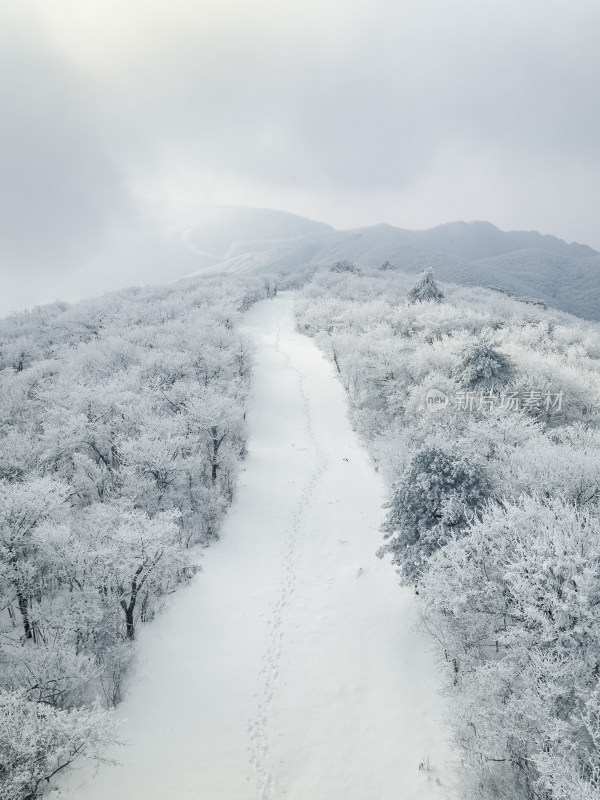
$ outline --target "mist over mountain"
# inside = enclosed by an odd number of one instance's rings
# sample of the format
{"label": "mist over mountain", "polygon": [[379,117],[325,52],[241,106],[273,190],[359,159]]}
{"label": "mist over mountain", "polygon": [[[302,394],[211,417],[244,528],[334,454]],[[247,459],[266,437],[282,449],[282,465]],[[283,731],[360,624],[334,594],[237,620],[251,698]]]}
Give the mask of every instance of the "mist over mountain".
{"label": "mist over mountain", "polygon": [[200,224],[191,224],[183,231],[182,242],[197,261],[195,272],[204,271],[248,272],[264,270],[282,270],[286,272],[329,265],[341,260],[348,260],[363,268],[376,268],[387,261],[402,272],[415,273],[430,265],[441,280],[466,285],[497,286],[517,295],[538,298],[556,308],[590,320],[600,320],[600,253],[583,244],[566,242],[556,237],[532,231],[502,231],[491,223],[482,221],[449,223],[425,230],[412,231],[385,224],[340,231],[322,223],[282,212],[238,207],[205,208]]}
{"label": "mist over mountain", "polygon": [[58,299],[70,301],[134,285],[160,284],[203,273],[281,273],[303,275],[347,259],[361,269],[376,269],[388,261],[399,271],[413,274],[431,266],[440,280],[467,286],[498,287],[516,295],[537,298],[558,309],[591,320],[600,320],[600,254],[585,244],[568,243],[556,237],[532,231],[503,231],[487,221],[453,222],[425,230],[413,231],[384,224],[339,231],[327,224],[287,212],[238,206],[210,206],[188,202],[167,211],[155,209],[74,273],[54,281],[51,275],[35,284],[9,283],[0,301],[0,316],[23,307]]}
{"label": "mist over mountain", "polygon": [[412,236],[424,246],[470,260],[486,259],[518,250],[535,249],[568,257],[587,257],[598,255],[589,246],[575,243],[569,244],[553,236],[540,234],[536,231],[513,231],[505,232],[488,222],[452,222],[426,230],[412,232]]}

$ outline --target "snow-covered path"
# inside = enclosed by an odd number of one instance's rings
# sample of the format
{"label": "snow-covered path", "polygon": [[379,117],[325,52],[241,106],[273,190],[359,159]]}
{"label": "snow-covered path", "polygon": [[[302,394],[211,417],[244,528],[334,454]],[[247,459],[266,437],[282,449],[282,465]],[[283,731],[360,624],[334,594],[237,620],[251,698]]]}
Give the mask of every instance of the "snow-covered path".
{"label": "snow-covered path", "polygon": [[[427,640],[413,632],[416,610],[412,593],[399,588],[392,568],[373,555],[379,544],[383,486],[349,424],[344,393],[330,366],[311,341],[294,331],[292,294],[256,304],[244,318],[244,327],[258,345],[249,420],[249,447],[236,498],[224,526],[221,540],[210,547],[203,560],[203,573],[174,596],[167,611],[141,632],[130,691],[118,713],[128,719],[121,732],[128,745],[115,751],[120,766],[104,766],[92,777],[87,766],[67,778],[61,796],[81,800],[404,800],[447,797],[447,735],[441,722],[444,710]],[[428,759],[432,770],[418,769]]]}

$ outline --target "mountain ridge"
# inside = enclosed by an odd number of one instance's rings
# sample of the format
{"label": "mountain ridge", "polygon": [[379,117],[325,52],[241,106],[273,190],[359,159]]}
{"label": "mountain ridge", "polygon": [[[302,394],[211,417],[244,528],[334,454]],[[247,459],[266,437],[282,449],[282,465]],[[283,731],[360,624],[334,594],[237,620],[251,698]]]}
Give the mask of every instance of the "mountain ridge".
{"label": "mountain ridge", "polygon": [[[375,269],[388,260],[399,270],[411,274],[431,266],[440,280],[470,286],[499,286],[515,294],[539,298],[553,307],[590,320],[600,320],[600,253],[587,245],[574,242],[569,243],[555,236],[534,231],[503,231],[492,223],[483,221],[452,222],[421,230],[410,230],[385,223],[343,230],[306,218],[284,212],[223,206],[218,209],[218,234],[221,239],[220,251],[207,263],[206,257],[195,272],[281,271],[289,274],[302,269],[326,268],[338,261],[348,260],[363,268]],[[206,248],[201,245],[215,235],[207,222],[197,228],[187,228],[187,243],[206,255]],[[229,246],[222,246],[228,235]]]}

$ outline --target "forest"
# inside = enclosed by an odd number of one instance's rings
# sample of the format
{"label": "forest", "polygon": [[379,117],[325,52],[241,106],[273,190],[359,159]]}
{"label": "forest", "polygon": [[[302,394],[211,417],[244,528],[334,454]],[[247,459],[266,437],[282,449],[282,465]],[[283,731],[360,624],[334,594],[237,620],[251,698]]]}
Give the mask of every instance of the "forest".
{"label": "forest", "polygon": [[[296,280],[297,330],[316,341],[344,388],[352,422],[388,489],[379,553],[417,597],[421,628],[429,637],[444,676],[454,742],[460,755],[460,796],[472,800],[593,800],[600,790],[600,346],[598,326],[497,288],[468,288],[438,283],[429,268],[416,280],[387,261],[377,270],[342,260]],[[237,329],[241,313],[258,300],[276,295],[280,277],[202,276],[161,287],[131,289],[70,305],[60,301],[0,320],[0,796],[5,800],[29,800],[44,794],[53,778],[82,757],[102,760],[108,744],[120,738],[114,711],[134,676],[135,639],[139,628],[162,610],[169,595],[201,569],[202,550],[214,540],[235,493],[238,470],[246,451],[246,408],[252,373],[253,343]]]}
{"label": "forest", "polygon": [[358,269],[353,263],[342,263],[317,272],[298,297],[297,308],[298,329],[313,337],[332,362],[347,394],[352,419],[385,479],[389,494],[379,556],[389,558],[402,584],[414,588],[420,605],[421,624],[431,637],[445,675],[454,739],[460,754],[460,797],[484,800],[591,800],[600,794],[600,386],[600,336],[596,325],[550,309],[532,298],[516,298],[502,290],[439,285],[428,269],[415,282],[387,261],[380,269]]}
{"label": "forest", "polygon": [[119,735],[112,709],[123,697],[137,628],[160,612],[166,597],[201,568],[202,547],[219,535],[219,525],[234,495],[237,468],[245,449],[245,410],[252,363],[252,346],[235,328],[240,312],[269,290],[263,279],[191,279],[160,288],[133,289],[70,305],[59,302],[7,317],[0,322],[0,794],[3,800],[25,800],[43,793],[52,778],[81,756],[101,758],[104,747]]}

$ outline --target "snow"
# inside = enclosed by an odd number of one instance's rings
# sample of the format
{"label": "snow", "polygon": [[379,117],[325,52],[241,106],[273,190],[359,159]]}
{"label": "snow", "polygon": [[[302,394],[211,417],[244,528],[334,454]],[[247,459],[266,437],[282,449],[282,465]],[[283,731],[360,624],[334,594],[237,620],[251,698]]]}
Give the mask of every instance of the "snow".
{"label": "snow", "polygon": [[448,797],[452,769],[441,684],[427,638],[415,631],[417,608],[414,594],[398,586],[393,568],[373,555],[380,543],[384,486],[347,420],[345,394],[331,367],[310,339],[294,331],[292,293],[256,304],[245,316],[243,326],[258,344],[249,418],[249,446],[236,497],[224,525],[221,539],[205,552],[202,574],[172,597],[167,611],[140,632],[128,695],[117,712],[127,719],[120,732],[127,745],[106,754],[120,765],[84,766],[63,780],[60,798],[128,800],[413,800]]}

